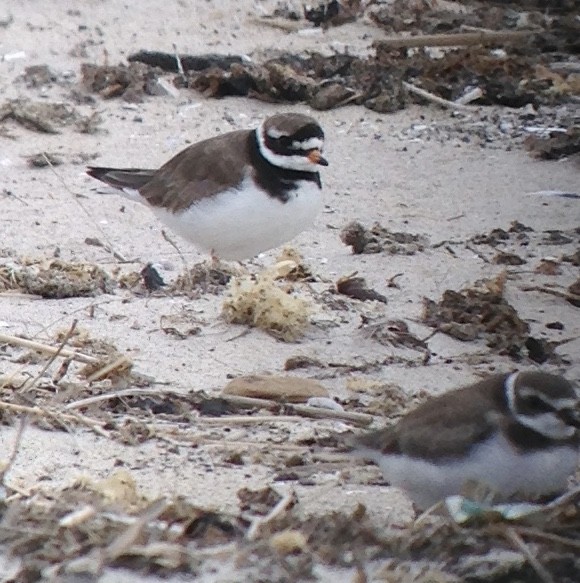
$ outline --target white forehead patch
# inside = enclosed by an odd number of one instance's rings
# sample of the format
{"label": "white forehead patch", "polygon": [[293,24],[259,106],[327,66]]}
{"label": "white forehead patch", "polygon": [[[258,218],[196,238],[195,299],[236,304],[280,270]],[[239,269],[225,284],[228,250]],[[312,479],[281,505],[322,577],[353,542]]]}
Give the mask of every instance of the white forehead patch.
{"label": "white forehead patch", "polygon": [[524,398],[535,397],[540,399],[557,410],[567,410],[576,408],[579,404],[578,399],[565,397],[557,398],[551,398],[537,389],[526,386],[522,386],[519,390],[520,396]]}
{"label": "white forehead patch", "polygon": [[298,149],[306,151],[314,149],[322,150],[324,143],[322,139],[314,137],[304,141],[292,141],[292,149]]}
{"label": "white forehead patch", "polygon": [[280,131],[275,128],[270,128],[266,132],[268,136],[269,137],[273,139],[278,139],[282,137],[288,137],[288,134]]}

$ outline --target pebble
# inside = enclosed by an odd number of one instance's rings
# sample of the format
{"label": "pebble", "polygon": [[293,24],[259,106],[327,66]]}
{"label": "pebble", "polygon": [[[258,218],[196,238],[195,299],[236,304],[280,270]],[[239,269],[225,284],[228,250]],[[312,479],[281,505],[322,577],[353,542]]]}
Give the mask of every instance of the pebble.
{"label": "pebble", "polygon": [[225,386],[222,394],[285,401],[295,403],[308,401],[312,397],[329,397],[328,390],[318,382],[313,380],[299,377],[287,376],[251,375],[234,379]]}

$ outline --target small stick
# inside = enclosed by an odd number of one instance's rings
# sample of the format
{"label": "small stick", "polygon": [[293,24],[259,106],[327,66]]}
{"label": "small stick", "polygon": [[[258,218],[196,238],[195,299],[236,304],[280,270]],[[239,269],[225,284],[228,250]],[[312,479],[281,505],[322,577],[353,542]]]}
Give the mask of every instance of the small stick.
{"label": "small stick", "polygon": [[43,158],[51,170],[68,193],[73,196],[75,201],[91,221],[93,225],[98,229],[104,239],[107,243],[108,247],[104,247],[107,252],[112,253],[113,257],[122,263],[128,263],[128,260],[115,250],[105,232],[101,227],[94,219],[93,215],[87,211],[87,210],[80,201],[79,195],[73,192],[68,186],[65,181],[54,168],[54,166],[47,155],[43,152]]}
{"label": "small stick", "polygon": [[0,333],[0,342],[31,349],[42,353],[55,354],[88,364],[94,364],[100,362],[100,359],[71,350],[66,349],[62,347],[56,347],[35,341],[30,340],[15,336],[8,335]]}
{"label": "small stick", "polygon": [[235,425],[258,424],[260,423],[287,422],[293,423],[300,422],[301,418],[300,416],[280,415],[233,415],[229,416],[225,415],[220,417],[209,417],[205,416],[196,418],[196,423],[200,423],[210,425],[226,425],[230,424]]}
{"label": "small stick", "polygon": [[178,52],[177,45],[176,43],[173,43],[174,55],[176,62],[177,67],[177,71],[181,79],[184,84],[186,81],[186,77],[183,66],[181,58]]}
{"label": "small stick", "polygon": [[[286,404],[291,410],[305,417],[340,419],[364,426],[369,425],[373,420],[373,416],[363,413],[349,412],[297,404]],[[136,396],[165,395],[184,396],[176,391],[153,389],[126,389],[119,391],[82,399],[68,404],[63,408],[67,410],[85,407],[98,402],[118,398]],[[219,398],[238,406],[246,408],[258,407],[263,408],[278,408],[282,403],[272,400],[221,394]],[[232,417],[224,417],[222,423]],[[250,422],[251,417],[242,417]],[[271,421],[275,421],[276,417],[268,418]]]}
{"label": "small stick", "polygon": [[519,288],[523,291],[537,291],[552,295],[566,299],[568,301],[580,302],[580,295],[555,289],[539,286],[527,286]]}
{"label": "small stick", "polygon": [[464,105],[444,99],[414,85],[403,81],[402,84],[406,90],[422,98],[446,108],[465,111],[474,111],[474,106]]}
{"label": "small stick", "polygon": [[554,579],[548,571],[543,566],[536,557],[529,547],[511,526],[502,531],[505,536],[515,547],[521,551],[542,582],[545,583],[556,583]]}
{"label": "small stick", "polygon": [[484,95],[483,90],[479,87],[475,87],[460,97],[455,100],[455,103],[461,105],[466,105],[481,98]]}
{"label": "small stick", "polygon": [[27,425],[27,417],[25,416],[20,419],[20,421],[13,447],[9,457],[7,461],[3,465],[0,471],[0,484],[5,485],[5,479],[6,475],[14,464],[17,454],[23,438],[24,431]]}
{"label": "small stick", "polygon": [[303,28],[300,23],[296,22],[289,22],[289,21],[267,15],[262,16],[250,18],[249,21],[257,25],[261,25],[284,31],[288,33],[293,33],[297,32]]}
{"label": "small stick", "polygon": [[118,391],[81,399],[68,404],[64,406],[64,410],[68,410],[86,407],[95,403],[118,398],[137,396],[165,395],[172,396],[184,396],[175,391],[156,389],[125,389]]}
{"label": "small stick", "polygon": [[246,534],[246,538],[251,541],[255,540],[259,534],[261,528],[281,515],[286,512],[289,506],[295,499],[295,494],[293,490],[289,490],[291,491],[283,497],[265,517],[260,516],[253,518],[252,522]]}
{"label": "small stick", "polygon": [[137,519],[137,520],[111,542],[103,551],[101,559],[106,564],[118,558],[130,549],[136,542],[145,528],[150,522],[154,521],[166,510],[169,505],[168,501],[163,497],[152,503]]}
{"label": "small stick", "polygon": [[178,433],[178,430],[167,431],[167,427],[162,427],[158,429],[153,424],[152,428],[156,429],[154,437],[166,442],[182,447],[201,446],[215,447],[219,449],[227,449],[238,450],[241,448],[248,448],[254,451],[266,448],[269,450],[278,450],[292,452],[309,452],[311,446],[306,445],[288,444],[282,444],[267,442],[245,441],[225,441],[222,439],[213,439],[196,436],[192,436],[183,432],[179,436],[183,441],[179,441],[160,432],[166,432],[174,435]]}
{"label": "small stick", "polygon": [[88,377],[87,380],[90,383],[101,379],[105,377],[113,371],[117,369],[127,365],[132,366],[132,362],[127,356],[123,355],[118,358],[95,372]]}
{"label": "small stick", "polygon": [[481,252],[470,244],[466,242],[465,247],[466,249],[471,252],[482,260],[484,263],[489,264],[490,262],[488,258]]}
{"label": "small stick", "polygon": [[550,509],[549,510],[558,508],[568,503],[573,500],[580,495],[580,486],[576,486],[550,502],[546,505],[546,509]]}
{"label": "small stick", "polygon": [[31,390],[38,382],[42,377],[48,368],[62,352],[66,344],[72,336],[77,325],[78,321],[74,319],[69,329],[65,335],[59,346],[51,355],[48,360],[37,375],[26,383],[19,389],[19,393],[25,393]]}
{"label": "small stick", "polygon": [[519,533],[531,537],[539,538],[573,548],[580,551],[580,541],[574,539],[561,536],[553,533],[542,531],[538,529],[529,527],[518,526],[516,531]]}
{"label": "small stick", "polygon": [[20,413],[33,415],[37,417],[49,417],[55,419],[64,425],[64,422],[79,422],[84,425],[88,426],[92,430],[105,437],[110,437],[108,433],[103,429],[105,422],[100,422],[78,414],[65,414],[43,409],[37,406],[27,406],[10,403],[4,401],[0,401],[0,410],[5,410]]}
{"label": "small stick", "polygon": [[[340,419],[352,422],[356,424],[365,426],[370,424],[374,420],[371,415],[360,413],[341,411],[337,411],[333,409],[328,409],[299,404],[284,404],[292,410],[306,417]],[[275,407],[280,407],[282,403],[272,400],[231,395],[227,395],[221,394],[221,398],[235,405],[243,407],[262,407],[266,408]]]}
{"label": "small stick", "polygon": [[184,255],[183,254],[177,243],[172,239],[166,231],[165,229],[162,229],[161,232],[162,237],[175,249],[179,256],[185,268],[187,268],[188,263],[187,262]]}
{"label": "small stick", "polygon": [[464,24],[461,24],[459,28],[460,33],[461,32],[486,32],[484,33],[490,32],[494,32],[493,29],[468,25]]}
{"label": "small stick", "polygon": [[421,35],[409,37],[389,37],[385,39],[378,40],[373,43],[374,48],[384,48],[389,49],[423,47],[466,46],[480,45],[499,44],[514,42],[524,42],[537,31],[526,30],[524,31],[488,31],[447,34]]}
{"label": "small stick", "polygon": [[334,105],[333,108],[337,108],[345,106],[352,102],[353,102],[360,98],[364,97],[364,93],[359,92],[345,98]]}

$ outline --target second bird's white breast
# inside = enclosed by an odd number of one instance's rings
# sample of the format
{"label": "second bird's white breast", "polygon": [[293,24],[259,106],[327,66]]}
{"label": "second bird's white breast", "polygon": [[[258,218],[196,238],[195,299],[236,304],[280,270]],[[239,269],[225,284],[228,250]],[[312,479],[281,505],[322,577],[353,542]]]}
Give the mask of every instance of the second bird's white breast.
{"label": "second bird's white breast", "polygon": [[467,481],[474,481],[487,485],[503,500],[518,494],[524,499],[550,494],[565,489],[568,477],[575,471],[578,463],[578,451],[570,445],[556,445],[552,448],[524,452],[517,450],[503,435],[498,434],[476,447],[463,460],[431,462],[399,455],[382,455],[376,452],[368,456],[378,464],[384,476],[393,486],[405,489],[418,506],[425,509],[448,496],[460,494]]}

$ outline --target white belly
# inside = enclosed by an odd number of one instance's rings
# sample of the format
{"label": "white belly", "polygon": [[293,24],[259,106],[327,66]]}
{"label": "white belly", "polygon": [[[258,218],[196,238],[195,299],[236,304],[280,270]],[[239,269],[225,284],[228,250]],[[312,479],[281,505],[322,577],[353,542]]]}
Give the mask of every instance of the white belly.
{"label": "white belly", "polygon": [[297,189],[291,192],[289,201],[283,202],[270,196],[246,179],[243,184],[243,189],[232,189],[210,199],[204,199],[183,212],[175,214],[156,207],[151,207],[158,218],[174,231],[203,251],[212,252],[220,258],[228,260],[239,260],[246,259],[287,242],[312,225],[316,216],[323,206],[320,188],[314,182],[302,181]]}
{"label": "white belly", "polygon": [[578,463],[578,451],[571,447],[560,447],[523,454],[514,449],[505,438],[499,436],[491,439],[474,449],[466,461],[442,462],[438,464],[397,456],[380,457],[376,454],[367,456],[378,464],[384,476],[393,486],[406,490],[409,495],[420,508],[425,509],[450,495],[460,494],[465,483],[470,480],[487,485],[502,499],[517,496],[524,500],[565,490],[568,478],[576,470]]}

